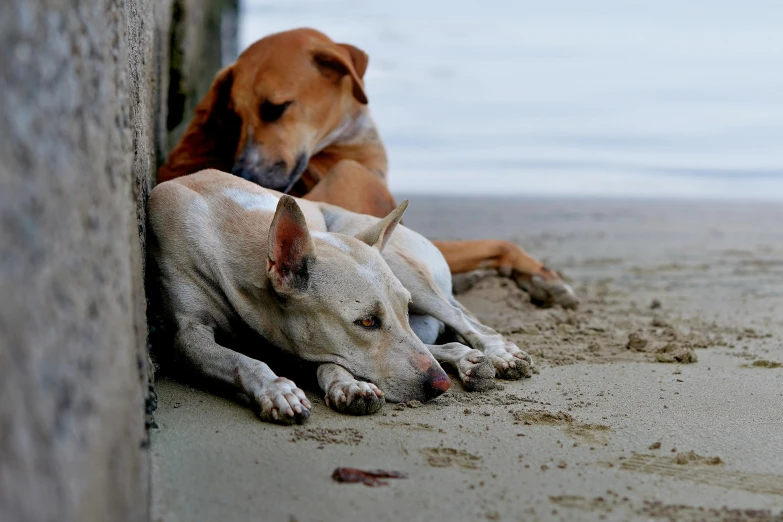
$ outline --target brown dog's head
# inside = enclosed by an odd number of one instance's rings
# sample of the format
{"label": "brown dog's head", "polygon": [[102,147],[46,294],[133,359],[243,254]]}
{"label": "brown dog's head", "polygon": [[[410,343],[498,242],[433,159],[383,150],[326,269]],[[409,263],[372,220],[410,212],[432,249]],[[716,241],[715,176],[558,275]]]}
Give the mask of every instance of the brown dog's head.
{"label": "brown dog's head", "polygon": [[[322,33],[312,29],[297,29],[268,36],[256,42],[241,54],[234,64],[220,71],[207,95],[201,103],[190,129],[201,134],[214,134],[211,140],[214,145],[223,142],[221,155],[232,155],[231,173],[265,187],[285,192],[289,190],[305,170],[311,156],[317,152],[368,103],[361,80],[368,64],[368,56],[355,46],[335,43]],[[227,157],[222,160],[225,168],[228,161]]]}

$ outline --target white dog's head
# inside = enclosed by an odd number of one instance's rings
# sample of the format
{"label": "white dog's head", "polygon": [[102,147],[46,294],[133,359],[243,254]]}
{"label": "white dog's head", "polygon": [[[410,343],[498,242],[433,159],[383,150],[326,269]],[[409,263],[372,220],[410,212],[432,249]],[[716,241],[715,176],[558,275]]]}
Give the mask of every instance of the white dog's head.
{"label": "white dog's head", "polygon": [[267,271],[272,288],[285,311],[280,329],[289,340],[296,354],[306,360],[339,364],[358,378],[374,383],[384,392],[387,400],[394,402],[431,399],[446,391],[450,385],[449,378],[410,327],[408,317],[410,294],[397,279],[381,256],[381,251],[401,218],[408,202],[402,204],[385,218],[354,237],[330,233],[310,233],[301,210],[293,198],[283,195],[278,205],[269,233]]}

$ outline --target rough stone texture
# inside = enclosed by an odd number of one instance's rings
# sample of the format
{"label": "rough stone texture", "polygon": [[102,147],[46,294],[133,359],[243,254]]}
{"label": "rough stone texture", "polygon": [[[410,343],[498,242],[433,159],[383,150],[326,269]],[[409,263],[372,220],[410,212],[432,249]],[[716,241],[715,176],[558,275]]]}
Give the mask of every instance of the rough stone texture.
{"label": "rough stone texture", "polygon": [[[144,412],[147,385],[144,274],[145,203],[166,137],[161,124],[165,119],[172,0],[4,0],[0,6],[0,290],[0,521],[63,521],[148,520],[149,479]],[[217,3],[225,10],[225,0],[188,0],[186,8],[209,13]],[[200,38],[217,37],[200,27],[183,30]],[[214,63],[200,70],[211,78],[220,63]]]}
{"label": "rough stone texture", "polygon": [[208,2],[201,0],[172,0],[172,21],[169,44],[171,73],[167,87],[168,109],[164,123],[168,138],[161,145],[159,159],[164,160],[168,150],[174,147],[184,131],[196,106],[209,89],[216,72],[221,66],[233,62],[238,54],[236,37],[237,31],[238,0],[215,0]]}

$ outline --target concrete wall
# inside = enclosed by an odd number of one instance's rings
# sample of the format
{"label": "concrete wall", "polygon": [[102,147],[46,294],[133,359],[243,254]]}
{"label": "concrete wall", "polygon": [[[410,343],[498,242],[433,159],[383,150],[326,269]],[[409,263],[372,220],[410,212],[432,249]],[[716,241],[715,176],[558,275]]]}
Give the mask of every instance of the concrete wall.
{"label": "concrete wall", "polygon": [[[172,25],[169,37],[171,68],[171,73],[167,87],[168,109],[165,120],[166,141],[164,145],[168,151],[175,145],[184,131],[197,104],[209,89],[219,64],[227,64],[233,62],[238,54],[237,47],[237,0],[215,0],[208,2],[201,0],[172,0]],[[165,159],[165,153],[160,156]]]}
{"label": "concrete wall", "polygon": [[[205,21],[236,9],[236,0],[5,0],[0,3],[0,521],[111,521],[148,519],[149,480],[144,411],[148,387],[144,281],[145,203],[157,165],[168,146],[167,106],[170,46],[172,42],[219,42],[219,33]],[[196,78],[210,79],[221,63],[203,54],[196,73],[187,70],[176,72],[188,87],[180,119],[184,119],[203,88]],[[186,67],[193,49],[184,53],[180,68]],[[176,3],[183,10],[178,20],[172,17]]]}

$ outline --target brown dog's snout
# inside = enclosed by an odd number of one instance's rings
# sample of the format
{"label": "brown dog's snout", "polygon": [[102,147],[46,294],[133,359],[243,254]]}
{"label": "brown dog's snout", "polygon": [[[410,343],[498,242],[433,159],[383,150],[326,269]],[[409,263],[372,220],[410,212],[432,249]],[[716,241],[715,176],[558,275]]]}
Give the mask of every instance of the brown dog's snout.
{"label": "brown dog's snout", "polygon": [[436,363],[429,368],[426,374],[423,386],[424,395],[426,396],[426,401],[434,398],[449,390],[451,382],[448,376],[442,368]]}
{"label": "brown dog's snout", "polygon": [[231,173],[266,188],[287,193],[299,179],[307,167],[309,158],[303,153],[296,156],[289,162],[285,160],[269,158],[259,149],[260,145],[250,142],[236,160]]}

